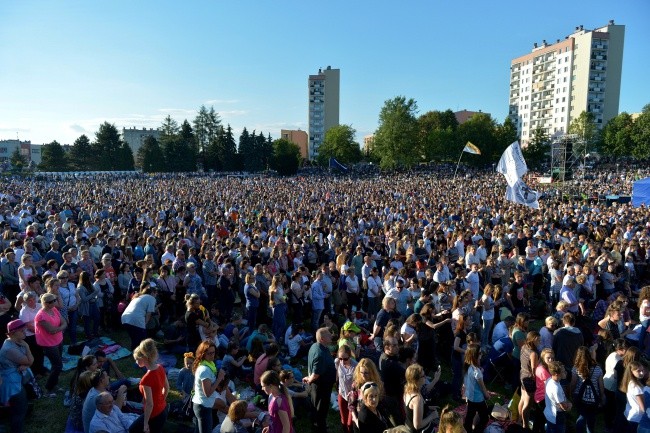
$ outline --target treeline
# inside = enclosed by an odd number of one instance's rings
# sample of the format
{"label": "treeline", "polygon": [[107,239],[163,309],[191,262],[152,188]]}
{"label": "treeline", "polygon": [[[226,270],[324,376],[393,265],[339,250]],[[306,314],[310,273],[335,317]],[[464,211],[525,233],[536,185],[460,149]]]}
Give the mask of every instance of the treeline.
{"label": "treeline", "polygon": [[319,161],[324,164],[331,156],[343,163],[353,163],[365,159],[378,164],[384,169],[393,169],[399,167],[410,167],[423,162],[438,161],[436,162],[457,161],[466,143],[470,141],[480,148],[482,155],[466,154],[463,158],[464,163],[475,165],[483,165],[497,161],[506,147],[518,139],[515,124],[508,118],[501,124],[486,113],[476,113],[466,122],[459,124],[454,113],[449,109],[445,111],[431,111],[418,115],[417,101],[400,96],[386,101],[379,114],[379,126],[375,132],[373,141],[365,153],[361,152],[359,145],[354,139],[356,131],[349,125],[341,125],[328,130],[319,152]]}
{"label": "treeline", "polygon": [[126,171],[134,169],[134,160],[132,150],[128,144],[122,140],[116,127],[112,124],[106,122],[99,126],[95,139],[92,143],[86,135],[81,135],[67,151],[56,141],[43,145],[41,152],[41,162],[38,167],[41,171]]}
{"label": "treeline", "polygon": [[190,172],[198,170],[224,172],[240,171],[257,172],[270,169],[276,170],[281,174],[295,174],[300,164],[300,151],[297,146],[285,140],[272,140],[270,134],[250,132],[244,127],[237,144],[230,125],[224,126],[213,107],[209,109],[202,105],[191,124],[186,118],[181,125],[168,115],[161,124],[159,137],[147,136],[134,158],[132,150],[128,144],[122,140],[115,125],[106,122],[101,125],[92,143],[85,135],[80,136],[67,151],[56,141],[43,146],[39,170],[47,171],[121,171],[139,168],[144,172]]}

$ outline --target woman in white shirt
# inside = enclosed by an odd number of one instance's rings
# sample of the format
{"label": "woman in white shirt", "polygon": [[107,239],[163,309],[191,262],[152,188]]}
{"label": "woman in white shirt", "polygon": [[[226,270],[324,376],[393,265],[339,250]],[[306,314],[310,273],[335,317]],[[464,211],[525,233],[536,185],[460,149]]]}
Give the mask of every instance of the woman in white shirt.
{"label": "woman in white shirt", "polygon": [[643,395],[643,389],[647,376],[647,371],[644,365],[640,362],[636,361],[632,361],[626,369],[621,385],[621,391],[625,392],[627,400],[624,415],[628,422],[628,432],[636,432],[638,424],[641,420],[645,411],[645,405]]}
{"label": "woman in white shirt", "polygon": [[495,312],[495,304],[492,295],[494,287],[492,284],[488,284],[484,287],[484,291],[480,301],[482,308],[482,318],[483,326],[481,334],[481,343],[483,348],[489,347],[490,338],[489,337],[494,322]]}
{"label": "woman in white shirt", "polygon": [[349,306],[355,306],[359,311],[360,307],[360,286],[359,281],[355,273],[355,267],[351,267],[347,269],[345,282],[346,286],[346,290],[348,301]]}

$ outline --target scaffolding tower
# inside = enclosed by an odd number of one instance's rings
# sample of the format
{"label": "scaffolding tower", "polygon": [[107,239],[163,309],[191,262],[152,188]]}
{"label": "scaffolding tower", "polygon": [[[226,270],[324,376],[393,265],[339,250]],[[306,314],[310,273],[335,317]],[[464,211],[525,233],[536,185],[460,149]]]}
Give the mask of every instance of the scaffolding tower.
{"label": "scaffolding tower", "polygon": [[554,137],[551,142],[551,174],[553,182],[557,182],[563,185],[574,178],[574,173],[583,162],[585,157],[586,145],[585,147],[583,141],[577,134],[565,134]]}

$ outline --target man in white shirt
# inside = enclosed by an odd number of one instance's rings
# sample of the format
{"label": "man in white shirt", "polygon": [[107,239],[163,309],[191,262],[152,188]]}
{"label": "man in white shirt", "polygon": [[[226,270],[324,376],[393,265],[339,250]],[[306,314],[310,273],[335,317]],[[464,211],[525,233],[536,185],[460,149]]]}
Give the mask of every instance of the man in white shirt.
{"label": "man in white shirt", "polygon": [[96,411],[91,421],[90,426],[89,433],[95,433],[104,431],[110,433],[128,433],[130,425],[139,417],[135,414],[124,414],[114,403],[112,395],[108,392],[102,392],[95,397]]}

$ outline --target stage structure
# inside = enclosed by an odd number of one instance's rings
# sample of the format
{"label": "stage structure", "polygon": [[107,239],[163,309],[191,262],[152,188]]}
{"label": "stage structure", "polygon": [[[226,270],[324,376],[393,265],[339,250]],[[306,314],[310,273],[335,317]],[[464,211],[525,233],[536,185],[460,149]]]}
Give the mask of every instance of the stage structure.
{"label": "stage structure", "polygon": [[574,179],[574,174],[580,165],[583,165],[587,155],[585,146],[582,139],[578,135],[572,134],[566,134],[553,137],[551,143],[551,171],[552,181],[564,184],[567,181]]}

